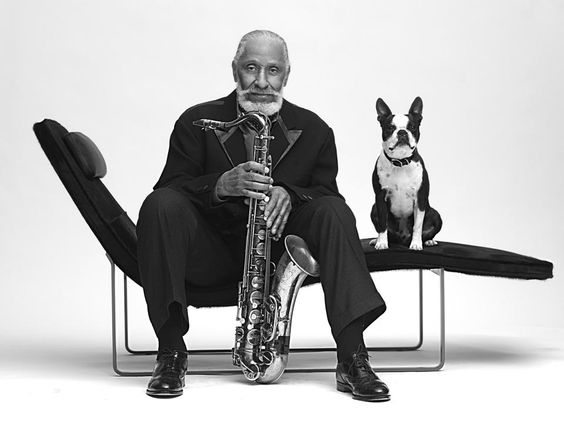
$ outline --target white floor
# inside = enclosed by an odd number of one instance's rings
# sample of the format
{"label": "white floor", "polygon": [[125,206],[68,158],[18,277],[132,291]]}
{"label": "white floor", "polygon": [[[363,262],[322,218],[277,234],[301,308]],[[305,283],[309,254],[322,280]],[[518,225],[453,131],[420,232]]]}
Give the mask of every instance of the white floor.
{"label": "white floor", "polygon": [[[440,372],[416,373],[379,373],[391,388],[392,400],[386,403],[372,404],[352,400],[349,395],[336,392],[333,373],[285,374],[280,383],[264,386],[247,383],[241,375],[217,376],[188,376],[184,396],[164,401],[145,396],[146,377],[116,377],[112,370],[108,339],[86,343],[77,339],[36,339],[32,341],[4,340],[0,359],[0,403],[3,428],[14,429],[42,426],[61,429],[126,428],[134,425],[140,428],[223,428],[227,426],[250,428],[296,428],[306,424],[329,428],[418,428],[473,429],[516,428],[555,429],[564,425],[563,395],[564,379],[564,334],[562,330],[530,328],[505,333],[471,334],[447,333],[446,367]],[[412,362],[433,363],[433,351],[429,350],[407,357],[389,353],[371,353],[373,366]],[[315,357],[291,356],[291,364],[333,366],[335,358],[331,355]],[[152,357],[136,358],[133,366],[152,367]],[[197,367],[199,358],[194,358],[192,368]]]}

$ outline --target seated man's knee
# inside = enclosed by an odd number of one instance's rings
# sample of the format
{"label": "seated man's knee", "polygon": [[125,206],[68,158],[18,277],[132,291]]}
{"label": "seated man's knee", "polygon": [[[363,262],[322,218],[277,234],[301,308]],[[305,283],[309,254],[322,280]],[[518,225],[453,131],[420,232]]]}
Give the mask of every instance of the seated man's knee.
{"label": "seated man's knee", "polygon": [[320,218],[324,219],[329,218],[333,218],[339,221],[349,223],[355,223],[356,221],[354,215],[344,199],[334,196],[325,196],[312,200],[310,204],[314,205],[313,216],[315,218]]}
{"label": "seated man's knee", "polygon": [[144,201],[140,209],[139,216],[140,220],[147,217],[173,216],[176,215],[184,216],[196,210],[194,206],[186,196],[179,192],[169,188],[163,187],[155,190],[148,195]]}

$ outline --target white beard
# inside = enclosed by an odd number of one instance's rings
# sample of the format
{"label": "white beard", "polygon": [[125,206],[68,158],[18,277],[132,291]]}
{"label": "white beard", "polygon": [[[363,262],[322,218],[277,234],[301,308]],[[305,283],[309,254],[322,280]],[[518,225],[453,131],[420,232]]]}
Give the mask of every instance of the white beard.
{"label": "white beard", "polygon": [[243,90],[239,82],[237,82],[237,86],[236,90],[237,94],[237,100],[240,106],[247,112],[258,111],[268,116],[273,115],[280,111],[283,101],[283,88],[279,91],[274,92],[275,100],[271,102],[255,102],[247,100],[246,96],[251,90]]}

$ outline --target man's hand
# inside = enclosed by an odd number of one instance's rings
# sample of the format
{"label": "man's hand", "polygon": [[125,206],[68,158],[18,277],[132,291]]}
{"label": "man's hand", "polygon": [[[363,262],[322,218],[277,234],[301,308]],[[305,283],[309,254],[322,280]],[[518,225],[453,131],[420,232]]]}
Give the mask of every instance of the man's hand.
{"label": "man's hand", "polygon": [[268,168],[259,163],[252,161],[248,161],[237,166],[226,172],[218,179],[216,187],[217,196],[221,199],[230,196],[241,196],[263,200],[267,197],[267,193],[272,189],[272,179],[264,174],[268,173]]}
{"label": "man's hand", "polygon": [[270,228],[273,240],[279,240],[282,234],[291,211],[292,207],[290,195],[282,186],[274,186],[270,192],[270,199],[267,204],[265,211],[265,214],[267,222],[267,227]]}

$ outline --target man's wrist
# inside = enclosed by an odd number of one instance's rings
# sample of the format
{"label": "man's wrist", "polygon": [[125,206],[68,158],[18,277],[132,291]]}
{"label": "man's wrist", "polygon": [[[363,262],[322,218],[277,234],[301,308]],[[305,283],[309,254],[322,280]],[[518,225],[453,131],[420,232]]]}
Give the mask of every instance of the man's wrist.
{"label": "man's wrist", "polygon": [[222,197],[220,194],[220,180],[218,180],[213,190],[212,197],[212,202],[215,204],[219,204],[224,203],[227,199],[226,197]]}

